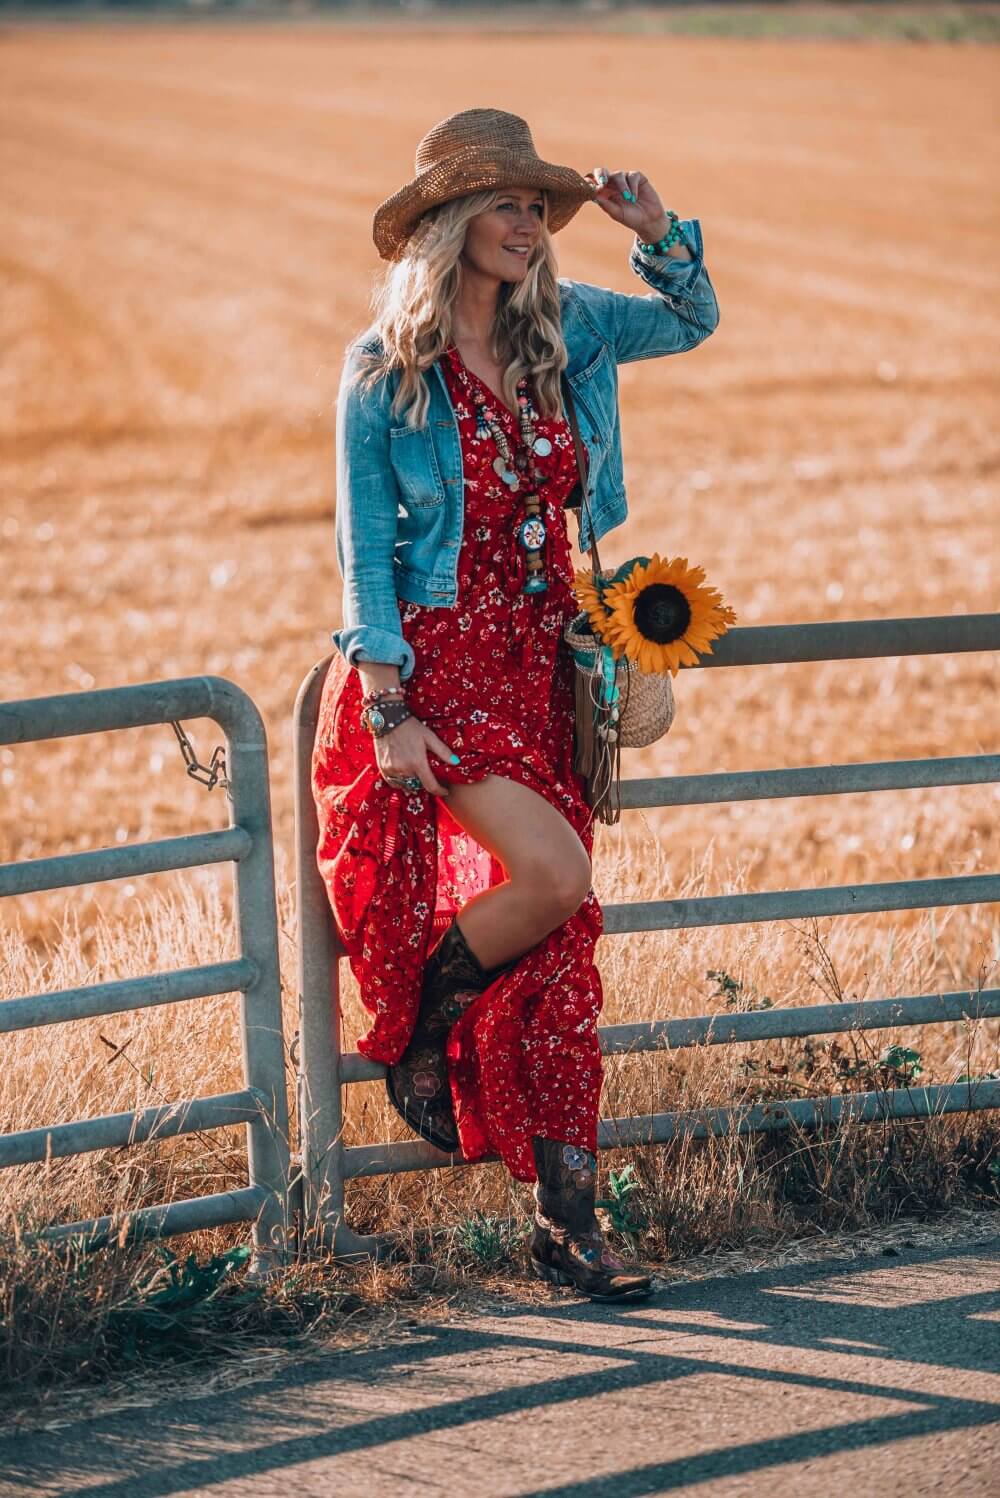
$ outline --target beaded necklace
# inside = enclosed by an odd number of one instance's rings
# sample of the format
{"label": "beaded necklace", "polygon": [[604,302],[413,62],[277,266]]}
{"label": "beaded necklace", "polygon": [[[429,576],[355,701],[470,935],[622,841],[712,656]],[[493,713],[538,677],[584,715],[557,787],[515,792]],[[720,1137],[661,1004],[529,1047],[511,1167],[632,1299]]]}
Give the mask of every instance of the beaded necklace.
{"label": "beaded necklace", "polygon": [[506,434],[480,390],[474,383],[457,349],[453,346],[457,372],[475,410],[477,439],[483,439],[492,434],[499,453],[493,464],[494,472],[512,492],[520,492],[524,475],[529,488],[524,495],[525,514],[518,527],[518,540],[525,554],[526,579],[521,591],[530,594],[541,593],[548,589],[543,554],[547,532],[541,513],[541,501],[538,488],[549,481],[549,476],[540,473],[534,460],[535,455],[543,457],[551,453],[552,445],[548,438],[536,435],[534,423],[539,418],[531,400],[528,376],[522,376],[517,385],[517,397],[520,438],[516,451],[512,453]]}

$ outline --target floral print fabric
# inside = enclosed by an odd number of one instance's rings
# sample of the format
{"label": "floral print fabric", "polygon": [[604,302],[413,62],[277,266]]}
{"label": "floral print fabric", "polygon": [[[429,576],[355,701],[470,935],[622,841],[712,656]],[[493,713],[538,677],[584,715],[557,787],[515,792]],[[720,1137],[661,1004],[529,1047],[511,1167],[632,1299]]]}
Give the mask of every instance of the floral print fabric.
{"label": "floral print fabric", "polygon": [[[572,657],[562,637],[563,624],[578,611],[564,502],[578,479],[572,435],[563,418],[535,420],[536,435],[549,438],[552,453],[535,459],[540,474],[548,588],[537,596],[521,592],[526,563],[516,534],[524,497],[507,489],[492,468],[498,451],[492,436],[479,437],[468,382],[472,381],[515,449],[519,436],[518,419],[463,363],[453,346],[440,361],[459,426],[465,478],[464,532],[458,562],[458,601],[453,608],[434,608],[400,600],[401,631],[414,648],[416,664],[405,694],[411,710],[462,758],[457,767],[430,756],[431,769],[442,784],[471,783],[493,774],[521,783],[542,796],[569,821],[590,855],[594,828],[581,777],[573,769],[575,704]],[[357,723],[364,683],[338,653],[325,680],[312,761],[312,785],[319,818],[317,858],[339,934],[372,1024],[357,1049],[370,1059],[392,1064],[402,1056],[415,1023],[425,962],[452,918],[473,895],[506,881],[504,866],[458,825],[439,796],[390,787],[378,771],[372,736]],[[574,915],[528,951],[470,1005],[448,1035],[449,1073],[462,1152],[470,1161],[496,1151],[517,1180],[536,1180],[531,1138],[535,1134],[595,1151],[602,1068],[595,1024],[604,998],[593,952],[604,925],[593,888]]]}

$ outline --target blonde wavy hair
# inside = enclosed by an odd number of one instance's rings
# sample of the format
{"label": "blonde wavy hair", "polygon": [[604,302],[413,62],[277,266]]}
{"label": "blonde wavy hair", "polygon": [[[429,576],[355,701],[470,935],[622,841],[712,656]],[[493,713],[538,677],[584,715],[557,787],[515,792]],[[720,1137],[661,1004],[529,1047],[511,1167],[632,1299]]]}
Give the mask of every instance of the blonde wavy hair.
{"label": "blonde wavy hair", "polygon": [[[500,202],[505,192],[490,188],[448,200],[423,215],[408,242],[403,259],[391,263],[383,279],[375,285],[371,302],[375,328],[383,347],[382,355],[363,354],[356,381],[365,393],[394,368],[402,371],[390,414],[410,427],[424,427],[431,395],[423,375],[453,341],[452,315],[463,274],[461,256],[469,220]],[[568,362],[562,334],[557,264],[547,223],[548,204],[545,192],[541,234],[522,280],[500,284],[491,336],[491,352],[503,370],[502,395],[509,408],[516,408],[516,386],[523,374],[532,378],[537,407],[544,418],[561,416],[560,374]]]}

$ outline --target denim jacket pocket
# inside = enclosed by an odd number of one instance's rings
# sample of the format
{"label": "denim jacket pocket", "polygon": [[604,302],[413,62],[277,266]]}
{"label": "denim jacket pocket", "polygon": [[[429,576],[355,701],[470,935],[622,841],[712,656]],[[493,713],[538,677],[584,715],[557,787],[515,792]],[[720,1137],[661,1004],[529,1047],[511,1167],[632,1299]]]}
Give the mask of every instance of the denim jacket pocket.
{"label": "denim jacket pocket", "polygon": [[402,498],[406,505],[421,508],[442,504],[445,499],[445,489],[433,444],[429,427],[417,428],[404,426],[390,428],[389,457],[399,484]]}
{"label": "denim jacket pocket", "polygon": [[587,451],[589,476],[588,491],[591,495],[595,492],[599,473],[608,457],[613,441],[616,411],[613,375],[614,367],[606,346],[574,380],[573,387],[581,439]]}
{"label": "denim jacket pocket", "polygon": [[574,378],[578,390],[583,391],[594,388],[600,389],[602,383],[607,384],[609,377],[609,366],[611,362],[610,352],[607,344],[602,344],[595,356],[589,362]]}

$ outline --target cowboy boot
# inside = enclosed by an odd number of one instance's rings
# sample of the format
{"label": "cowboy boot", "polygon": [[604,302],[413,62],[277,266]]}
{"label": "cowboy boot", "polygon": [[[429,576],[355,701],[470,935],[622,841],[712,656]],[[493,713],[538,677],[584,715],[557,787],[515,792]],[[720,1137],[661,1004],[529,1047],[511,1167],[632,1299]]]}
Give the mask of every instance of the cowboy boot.
{"label": "cowboy boot", "polygon": [[628,1266],[608,1249],[595,1213],[597,1170],[596,1156],[578,1146],[534,1136],[532,1144],[538,1178],[534,1191],[536,1204],[535,1221],[530,1247],[531,1265],[537,1276],[559,1285],[572,1285],[595,1301],[619,1301],[643,1298],[653,1290],[651,1276]]}
{"label": "cowboy boot", "polygon": [[386,1084],[389,1100],[413,1130],[444,1153],[456,1153],[460,1146],[453,1112],[445,1049],[449,1030],[462,1013],[498,976],[514,967],[521,960],[520,955],[491,969],[484,968],[466,941],[455,916],[425,966],[418,1018],[403,1057],[387,1071]]}

